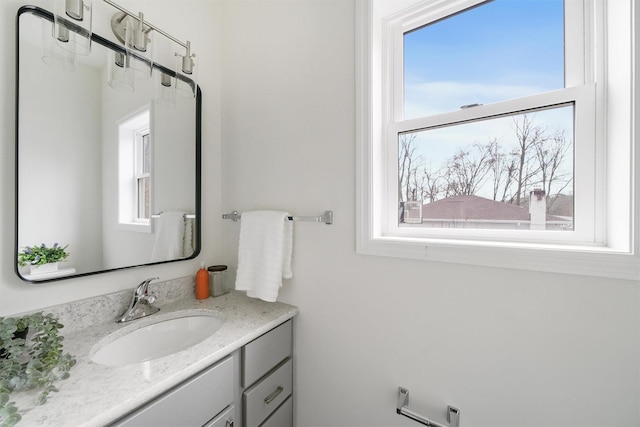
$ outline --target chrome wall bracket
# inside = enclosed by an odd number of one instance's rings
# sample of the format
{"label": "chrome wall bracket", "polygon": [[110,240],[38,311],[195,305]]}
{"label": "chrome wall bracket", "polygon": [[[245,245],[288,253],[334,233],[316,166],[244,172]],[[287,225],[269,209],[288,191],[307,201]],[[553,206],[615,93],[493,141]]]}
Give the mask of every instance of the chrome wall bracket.
{"label": "chrome wall bracket", "polygon": [[448,426],[436,422],[418,414],[412,411],[408,408],[409,400],[409,390],[399,386],[398,391],[397,409],[396,410],[397,414],[405,416],[424,425],[434,427],[459,427],[460,417],[460,409],[448,405],[447,416]]}
{"label": "chrome wall bracket", "polygon": [[[141,17],[137,19],[134,17],[124,12],[116,12],[111,19],[111,27],[115,37],[124,45],[126,45],[126,27],[127,23],[131,23],[131,25],[139,26],[139,22],[142,21],[143,29],[141,33],[141,37],[145,37],[152,30],[149,26],[145,24],[143,18]],[[135,43],[136,49],[140,51],[146,51],[146,42],[142,40],[131,40],[132,43]],[[142,46],[145,46],[143,49]]]}

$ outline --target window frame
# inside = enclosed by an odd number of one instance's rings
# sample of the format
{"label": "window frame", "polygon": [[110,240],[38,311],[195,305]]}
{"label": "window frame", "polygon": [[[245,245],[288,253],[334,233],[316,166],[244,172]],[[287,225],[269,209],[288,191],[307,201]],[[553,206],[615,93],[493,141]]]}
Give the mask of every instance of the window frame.
{"label": "window frame", "polygon": [[[534,109],[573,104],[575,123],[594,123],[589,119],[594,117],[593,101],[595,86],[590,84],[519,98],[438,115],[406,120],[388,124],[387,129],[385,161],[387,173],[383,177],[387,189],[384,203],[387,209],[382,231],[384,235],[397,236],[434,238],[495,240],[516,242],[526,240],[552,244],[569,242],[587,244],[598,244],[601,237],[601,230],[595,227],[595,148],[593,132],[589,133],[586,127],[575,126],[575,139],[582,142],[574,145],[574,207],[582,214],[574,216],[574,231],[561,232],[553,231],[482,229],[470,229],[404,228],[397,225],[398,187],[397,178],[398,146],[396,142],[402,133],[444,126],[462,124],[485,119],[507,116],[515,112],[523,113]],[[578,180],[578,175],[585,178]]]}
{"label": "window frame", "polygon": [[153,104],[147,104],[131,112],[116,122],[118,145],[118,226],[120,230],[148,233],[152,233],[151,211],[153,213],[153,191],[149,195],[149,218],[139,218],[140,196],[138,186],[141,178],[147,177],[150,181],[150,188],[152,188],[153,176],[153,163],[150,166],[149,174],[140,173],[141,162],[140,153],[142,146],[142,137],[145,133],[149,135],[149,142],[151,146],[151,162],[153,162],[153,143],[152,129]]}
{"label": "window frame", "polygon": [[[141,210],[144,211],[145,200],[143,195],[141,193],[141,186],[145,180],[149,180],[149,198],[151,198],[151,164],[149,166],[149,171],[145,172],[144,169],[144,150],[145,136],[147,139],[150,146],[151,142],[151,135],[150,128],[148,125],[136,131],[135,132],[135,169],[133,177],[133,184],[135,195],[135,207],[134,205],[135,214],[133,217],[133,222],[138,223],[150,223],[150,202],[146,213],[147,217],[141,216]],[[151,159],[148,160],[151,163]]]}
{"label": "window frame", "polygon": [[[594,65],[583,67],[584,73],[571,71],[562,92],[582,86],[581,96],[595,96],[597,101],[591,104],[600,124],[592,131],[594,143],[591,156],[593,167],[589,173],[595,199],[588,211],[597,226],[593,227],[587,242],[582,239],[575,241],[540,241],[496,240],[467,233],[459,236],[421,236],[390,233],[387,224],[393,210],[397,219],[397,207],[386,209],[388,194],[398,194],[389,192],[388,174],[380,172],[393,164],[397,181],[397,153],[389,153],[384,142],[387,136],[404,128],[395,124],[385,129],[387,118],[397,116],[398,100],[390,108],[382,101],[391,91],[383,82],[393,80],[394,68],[381,60],[389,50],[389,45],[384,43],[383,31],[389,31],[390,21],[398,17],[381,16],[376,4],[380,0],[356,0],[357,54],[357,162],[356,251],[361,254],[566,273],[639,280],[640,276],[640,261],[638,257],[637,186],[633,185],[638,154],[633,148],[636,135],[634,120],[630,113],[637,105],[636,70],[638,59],[631,47],[639,40],[636,28],[638,9],[631,2],[632,19],[629,23],[629,34],[619,35],[616,29],[607,30],[607,38],[601,32],[589,31],[585,40],[597,52],[619,50],[617,63],[602,61],[585,48],[581,62]],[[578,13],[597,28],[604,28],[604,19],[614,20],[616,14],[623,17],[624,9],[606,0],[585,0],[585,2],[566,2],[572,6],[581,5]],[[426,11],[437,11],[445,16],[455,7],[483,2],[478,0],[435,1],[412,5],[404,15],[414,17]],[[619,93],[625,84],[634,89],[627,99]],[[617,67],[627,58],[629,69]],[[600,83],[580,86],[580,80],[587,83],[595,81]]]}

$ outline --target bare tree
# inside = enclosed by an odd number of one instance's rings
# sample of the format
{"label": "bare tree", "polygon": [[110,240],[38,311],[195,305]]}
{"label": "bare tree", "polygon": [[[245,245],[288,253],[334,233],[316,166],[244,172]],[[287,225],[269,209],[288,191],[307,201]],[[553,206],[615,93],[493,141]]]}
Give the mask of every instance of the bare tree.
{"label": "bare tree", "polygon": [[551,136],[546,127],[536,124],[534,120],[535,116],[526,114],[513,119],[514,140],[509,147],[494,137],[484,144],[474,143],[454,153],[452,157],[436,170],[426,166],[423,156],[418,152],[417,133],[404,134],[399,137],[398,146],[398,196],[400,201],[421,200],[431,202],[444,198],[461,195],[491,194],[494,200],[520,206],[527,201],[525,192],[534,186],[544,189],[549,199],[548,206],[574,183],[572,173],[566,171],[566,164],[572,145],[561,130]]}
{"label": "bare tree", "polygon": [[424,167],[421,170],[421,178],[417,186],[421,199],[425,201],[432,202],[439,199],[444,187],[443,178],[439,171],[433,172],[430,168]]}
{"label": "bare tree", "polygon": [[414,193],[415,187],[410,187],[412,177],[415,179],[417,172],[417,167],[422,161],[422,157],[416,153],[417,148],[416,143],[416,135],[412,133],[400,135],[398,143],[398,159],[399,163],[398,172],[398,201],[406,201],[411,200],[412,193]]}
{"label": "bare tree", "polygon": [[487,150],[489,151],[491,159],[490,170],[492,181],[492,192],[493,200],[504,202],[513,202],[512,198],[513,194],[511,190],[514,182],[512,179],[515,173],[516,167],[514,158],[503,151],[497,139],[494,138],[488,142]]}
{"label": "bare tree", "polygon": [[448,184],[447,189],[447,196],[462,195],[472,195],[477,193],[484,184],[488,175],[491,170],[492,160],[492,153],[490,145],[482,145],[475,143],[467,150],[460,150],[448,161],[445,176]]}
{"label": "bare tree", "polygon": [[422,200],[432,202],[439,199],[443,192],[445,185],[441,170],[433,171],[431,167],[426,166],[423,156],[417,153],[416,134],[405,134],[400,136],[399,141],[399,150],[398,189],[399,201]]}
{"label": "bare tree", "polygon": [[520,206],[526,188],[530,181],[539,171],[540,167],[536,161],[536,146],[543,144],[546,138],[545,131],[543,127],[535,125],[532,118],[526,114],[522,116],[522,120],[514,119],[514,129],[517,142],[516,147],[511,153],[515,160],[515,167],[513,179],[515,180],[515,196],[513,201],[516,205]]}
{"label": "bare tree", "polygon": [[544,189],[548,199],[547,208],[549,210],[554,202],[569,186],[573,184],[573,173],[563,170],[564,161],[572,145],[567,139],[564,131],[557,131],[553,136],[542,141],[535,146],[537,161],[539,165],[539,177],[538,184],[540,188]]}

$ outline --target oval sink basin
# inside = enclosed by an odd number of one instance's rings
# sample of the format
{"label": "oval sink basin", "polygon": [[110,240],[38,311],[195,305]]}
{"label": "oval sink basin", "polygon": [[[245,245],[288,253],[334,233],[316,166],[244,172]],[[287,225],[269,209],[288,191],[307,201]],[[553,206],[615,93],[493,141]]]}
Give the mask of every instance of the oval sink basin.
{"label": "oval sink basin", "polygon": [[93,352],[91,360],[102,365],[115,366],[120,366],[133,363],[138,363],[155,359],[175,353],[195,345],[214,334],[223,325],[223,320],[207,315],[191,315],[157,322],[134,330],[103,345],[97,344],[97,350]]}

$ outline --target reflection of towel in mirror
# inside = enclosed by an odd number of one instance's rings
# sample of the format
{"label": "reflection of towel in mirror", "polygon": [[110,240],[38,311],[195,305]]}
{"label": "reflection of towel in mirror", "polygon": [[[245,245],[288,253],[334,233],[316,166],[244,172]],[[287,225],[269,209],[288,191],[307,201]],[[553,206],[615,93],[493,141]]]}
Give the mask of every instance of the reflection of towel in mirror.
{"label": "reflection of towel in mirror", "polygon": [[270,211],[242,212],[239,243],[238,264],[236,283],[236,290],[246,290],[248,297],[259,298],[265,301],[272,302],[277,300],[279,289],[282,285],[282,278],[288,279],[293,276],[291,268],[292,240],[292,222],[285,219],[290,215],[286,212]]}
{"label": "reflection of towel in mirror", "polygon": [[155,241],[150,262],[156,262],[170,260],[183,257],[183,250],[185,230],[185,212],[170,212],[162,212],[157,219],[155,225]]}
{"label": "reflection of towel in mirror", "polygon": [[194,251],[193,246],[193,223],[194,219],[192,219],[185,217],[184,222],[184,235],[183,242],[182,257],[188,257],[192,255]]}

